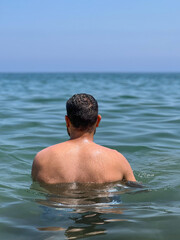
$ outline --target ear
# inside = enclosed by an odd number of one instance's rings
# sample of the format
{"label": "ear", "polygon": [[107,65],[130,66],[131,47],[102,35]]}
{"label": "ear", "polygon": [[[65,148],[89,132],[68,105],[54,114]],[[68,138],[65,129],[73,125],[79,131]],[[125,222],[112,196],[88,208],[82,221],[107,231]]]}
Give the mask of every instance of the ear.
{"label": "ear", "polygon": [[98,115],[96,125],[96,127],[98,127],[101,120],[101,115]]}
{"label": "ear", "polygon": [[70,120],[68,116],[66,114],[65,116],[66,126],[69,127],[70,125]]}

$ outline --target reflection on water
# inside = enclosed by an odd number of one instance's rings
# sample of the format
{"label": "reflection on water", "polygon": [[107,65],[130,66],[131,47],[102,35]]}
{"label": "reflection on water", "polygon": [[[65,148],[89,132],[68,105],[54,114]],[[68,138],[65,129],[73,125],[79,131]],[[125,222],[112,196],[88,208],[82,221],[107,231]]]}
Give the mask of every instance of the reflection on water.
{"label": "reflection on water", "polygon": [[[105,225],[111,222],[128,221],[130,220],[123,218],[118,217],[123,214],[124,208],[121,199],[121,195],[125,193],[134,193],[137,191],[145,191],[140,185],[129,182],[125,184],[122,182],[115,182],[117,183],[95,184],[81,184],[73,183],[53,185],[40,185],[34,182],[31,187],[32,189],[37,190],[42,193],[43,199],[34,199],[40,206],[42,210],[42,218],[46,219],[47,226],[43,226],[36,228],[40,231],[64,231],[65,236],[69,239],[74,239],[86,237],[90,236],[101,235],[106,234],[107,230]],[[54,219],[55,226],[48,226],[48,219],[50,220]]]}

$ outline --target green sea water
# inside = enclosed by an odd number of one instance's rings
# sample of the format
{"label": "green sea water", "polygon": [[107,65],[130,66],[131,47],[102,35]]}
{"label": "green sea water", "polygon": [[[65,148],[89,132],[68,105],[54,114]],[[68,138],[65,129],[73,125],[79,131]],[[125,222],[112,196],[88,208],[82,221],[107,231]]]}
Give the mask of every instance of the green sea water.
{"label": "green sea water", "polygon": [[[110,239],[167,240],[171,239],[180,240],[180,90],[180,74],[141,74],[93,73],[49,74],[45,73],[33,74],[7,74],[0,73],[0,240],[17,239]],[[127,158],[133,168],[136,179],[144,185],[143,189],[128,187],[120,183],[97,185],[80,185],[76,184],[60,185],[53,189],[45,188],[31,181],[31,168],[33,159],[36,153],[46,147],[64,141],[68,139],[64,120],[66,100],[74,94],[83,92],[91,94],[99,101],[99,112],[103,117],[95,136],[96,143],[118,150]]]}

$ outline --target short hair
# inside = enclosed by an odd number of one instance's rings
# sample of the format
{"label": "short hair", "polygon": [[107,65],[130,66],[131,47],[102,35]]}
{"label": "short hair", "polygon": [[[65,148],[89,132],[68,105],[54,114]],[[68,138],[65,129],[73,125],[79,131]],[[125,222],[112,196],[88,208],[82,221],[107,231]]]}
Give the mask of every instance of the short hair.
{"label": "short hair", "polygon": [[95,98],[88,94],[82,93],[80,94],[76,94],[71,97],[67,102],[66,105],[67,115],[69,118],[73,126],[78,129],[84,131],[84,130],[91,131],[92,128],[95,123],[96,123],[98,115],[98,104]]}

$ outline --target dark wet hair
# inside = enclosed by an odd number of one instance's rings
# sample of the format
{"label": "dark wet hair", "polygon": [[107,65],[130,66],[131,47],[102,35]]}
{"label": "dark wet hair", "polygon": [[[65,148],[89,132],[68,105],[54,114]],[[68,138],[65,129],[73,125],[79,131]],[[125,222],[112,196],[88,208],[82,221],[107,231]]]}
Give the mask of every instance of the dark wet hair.
{"label": "dark wet hair", "polygon": [[66,105],[67,115],[69,118],[71,122],[74,127],[80,130],[91,130],[93,125],[96,123],[98,115],[98,104],[94,97],[88,94],[82,93],[80,94],[76,94],[71,97],[67,102]]}

